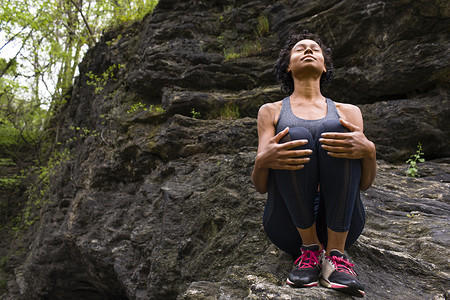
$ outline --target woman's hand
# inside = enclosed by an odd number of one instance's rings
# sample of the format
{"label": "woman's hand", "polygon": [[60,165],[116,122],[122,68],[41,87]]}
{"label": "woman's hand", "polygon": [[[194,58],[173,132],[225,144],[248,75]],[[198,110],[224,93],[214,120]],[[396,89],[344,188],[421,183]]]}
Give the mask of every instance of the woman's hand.
{"label": "woman's hand", "polygon": [[312,154],[312,150],[309,149],[299,150],[292,149],[307,144],[308,140],[297,140],[279,144],[280,140],[289,132],[289,128],[285,128],[284,130],[271,138],[266,146],[256,157],[257,165],[262,168],[270,169],[293,170],[298,170],[304,167],[304,164],[308,163],[310,160],[307,156]]}
{"label": "woman's hand", "polygon": [[335,132],[323,133],[319,140],[322,145],[322,147],[330,156],[338,158],[355,159],[364,159],[373,157],[374,153],[374,146],[372,142],[368,140],[362,131],[359,127],[347,121],[340,119],[341,124],[347,128],[351,132]]}

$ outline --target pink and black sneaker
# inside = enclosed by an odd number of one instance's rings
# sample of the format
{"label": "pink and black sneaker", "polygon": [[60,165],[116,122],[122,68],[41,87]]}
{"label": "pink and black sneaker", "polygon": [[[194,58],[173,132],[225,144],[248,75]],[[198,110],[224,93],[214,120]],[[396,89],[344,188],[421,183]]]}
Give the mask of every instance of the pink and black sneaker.
{"label": "pink and black sneaker", "polygon": [[302,254],[295,262],[295,268],[290,273],[286,281],[288,285],[299,288],[317,286],[319,282],[319,280],[321,269],[321,260],[325,250],[318,250],[320,249],[319,245],[312,245],[310,246],[302,246],[301,249]]}
{"label": "pink and black sneaker", "polygon": [[325,256],[323,260],[322,267],[322,274],[320,280],[320,284],[328,288],[335,289],[354,296],[359,297],[364,297],[365,293],[364,291],[364,287],[357,279],[357,275],[353,269],[354,264],[350,263],[347,257],[338,250],[333,250],[330,252],[330,256]]}

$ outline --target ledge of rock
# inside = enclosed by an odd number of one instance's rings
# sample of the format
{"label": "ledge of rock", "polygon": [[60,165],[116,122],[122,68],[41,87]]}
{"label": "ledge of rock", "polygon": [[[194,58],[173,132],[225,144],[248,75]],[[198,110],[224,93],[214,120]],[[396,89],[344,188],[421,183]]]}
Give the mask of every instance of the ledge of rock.
{"label": "ledge of rock", "polygon": [[[266,196],[256,192],[250,180],[257,147],[256,115],[261,104],[280,100],[284,97],[273,78],[272,67],[286,38],[305,27],[320,34],[334,50],[336,78],[323,94],[338,102],[349,102],[359,106],[364,114],[366,135],[377,144],[379,172],[373,187],[362,194],[367,216],[367,224],[361,237],[348,251],[362,282],[367,286],[367,299],[448,299],[450,282],[449,271],[450,177],[448,81],[450,50],[448,36],[449,3],[445,1],[331,1],[327,0],[313,1],[187,1],[160,0],[154,12],[139,22],[106,33],[84,58],[70,98],[53,121],[59,127],[58,140],[69,147],[72,157],[51,181],[47,202],[38,212],[39,220],[14,240],[5,269],[8,273],[5,299],[350,299],[346,295],[320,287],[308,289],[291,289],[284,284],[294,259],[276,249],[266,237],[261,224]],[[419,178],[405,177],[406,164],[398,165],[415,152],[418,141],[423,145],[426,162],[419,165]],[[99,93],[87,83],[87,73],[103,74],[111,65],[122,65]],[[99,133],[66,144],[73,136],[70,125]],[[265,16],[269,23],[269,31],[257,34],[259,16]],[[242,56],[232,59],[225,55],[233,49]]]}

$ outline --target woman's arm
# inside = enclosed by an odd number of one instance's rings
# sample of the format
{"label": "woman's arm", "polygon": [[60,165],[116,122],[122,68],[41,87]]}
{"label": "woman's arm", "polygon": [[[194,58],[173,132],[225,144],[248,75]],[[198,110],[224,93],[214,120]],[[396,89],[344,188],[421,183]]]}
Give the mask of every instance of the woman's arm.
{"label": "woman's arm", "polygon": [[308,140],[300,140],[292,141],[281,144],[279,142],[283,136],[287,134],[289,129],[287,128],[275,135],[275,127],[274,123],[276,108],[274,104],[265,104],[260,109],[258,113],[257,125],[258,131],[258,153],[255,159],[255,163],[252,175],[252,181],[257,191],[261,193],[266,193],[269,169],[297,170],[303,168],[303,164],[307,163],[310,159],[304,156],[312,154],[312,150],[292,150],[292,148],[298,147],[306,144]]}
{"label": "woman's arm", "polygon": [[357,106],[346,104],[341,104],[339,108],[341,115],[347,120],[340,119],[341,124],[351,131],[347,133],[324,133],[319,141],[322,143],[322,148],[328,151],[328,155],[339,158],[356,159],[361,159],[362,164],[362,168],[360,184],[360,189],[364,191],[368,189],[372,184],[376,176],[377,171],[376,156],[376,149],[374,143],[367,139],[363,132],[363,120],[361,112]]}

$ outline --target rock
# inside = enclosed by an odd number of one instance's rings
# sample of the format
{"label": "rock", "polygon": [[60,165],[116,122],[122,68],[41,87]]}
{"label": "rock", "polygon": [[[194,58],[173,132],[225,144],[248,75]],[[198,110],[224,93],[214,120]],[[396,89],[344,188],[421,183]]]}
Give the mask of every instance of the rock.
{"label": "rock", "polygon": [[447,141],[450,140],[450,124],[446,121],[450,119],[450,107],[448,99],[448,94],[441,94],[424,96],[411,99],[384,101],[360,106],[364,118],[365,126],[365,134],[376,144],[378,157],[390,161],[406,161],[410,156],[416,152],[416,148],[419,142],[422,144],[424,152],[427,158],[436,158],[444,156],[450,156],[450,151],[447,146]]}
{"label": "rock", "polygon": [[[161,0],[153,14],[130,26],[107,32],[84,59],[70,99],[59,111],[52,124],[58,124],[57,138],[72,152],[72,157],[51,181],[47,202],[39,211],[40,218],[14,242],[5,270],[10,270],[5,299],[344,299],[351,297],[325,288],[293,289],[285,286],[285,279],[293,264],[293,258],[275,248],[266,237],[261,224],[266,196],[256,192],[251,183],[251,174],[257,147],[256,115],[261,104],[281,100],[284,96],[272,78],[272,66],[286,37],[304,27],[319,32],[335,51],[336,78],[324,94],[335,100],[359,105],[364,115],[366,135],[377,144],[379,173],[373,188],[361,194],[367,213],[367,224],[362,236],[348,251],[367,290],[367,299],[447,299],[449,292],[449,258],[450,164],[446,142],[449,138],[448,115],[448,44],[447,35],[449,4],[444,1],[264,1],[183,1]],[[419,178],[405,177],[406,165],[392,165],[409,157],[421,141],[427,161],[419,166]],[[87,73],[101,74],[115,65],[113,76],[100,92],[87,83]],[[267,16],[270,32],[257,34],[259,16]],[[71,142],[74,133],[70,126],[88,129],[89,135]],[[225,56],[233,50],[242,56],[234,59]],[[193,119],[192,109],[201,115]]]}
{"label": "rock", "polygon": [[175,115],[170,124],[155,137],[155,145],[149,150],[164,159],[172,159],[180,157],[188,157],[199,153],[220,154],[235,153],[243,150],[254,149],[257,144],[257,136],[255,119],[246,118],[228,122],[209,121],[199,120],[179,115]]}
{"label": "rock", "polygon": [[[318,299],[347,296],[322,288],[295,290],[282,285],[292,266],[292,258],[276,249],[266,238],[261,225],[261,217],[265,197],[255,192],[250,183],[250,173],[255,152],[212,155],[203,154],[174,160],[157,168],[148,175],[135,193],[126,194],[115,191],[79,191],[73,200],[62,224],[55,228],[44,224],[52,224],[55,208],[45,213],[38,232],[46,233],[37,237],[31,249],[30,258],[20,269],[27,284],[21,291],[23,295],[44,295],[58,299],[60,295],[71,295],[82,288],[84,297],[89,299],[96,295],[98,299],[119,298],[121,294],[131,299],[168,298],[193,299],[202,294],[206,300],[221,296],[231,298],[254,299],[294,299],[304,296]],[[348,252],[357,264],[357,272],[367,286],[368,297],[375,299],[389,298],[394,294],[396,299],[414,298],[418,293],[428,298],[443,294],[448,283],[448,265],[446,259],[448,252],[450,162],[428,162],[419,167],[427,172],[424,178],[408,178],[403,175],[405,167],[388,165],[379,161],[380,171],[374,187],[362,195],[368,218],[366,228],[358,242]],[[40,281],[31,280],[38,269]],[[108,287],[113,283],[123,289],[113,290]],[[410,285],[419,279],[421,285]],[[52,242],[58,236],[59,243]]]}
{"label": "rock", "polygon": [[292,3],[274,4],[271,8],[272,30],[277,31],[283,40],[290,34],[302,27],[309,28],[320,33],[333,49],[336,68],[336,76],[327,92],[331,98],[340,99],[344,102],[357,103],[372,103],[376,101],[408,98],[416,93],[422,93],[434,88],[449,88],[448,79],[449,66],[440,62],[449,60],[450,54],[447,29],[449,22],[450,4],[440,1],[349,1],[315,1],[314,4],[303,1],[296,2],[291,9]]}

